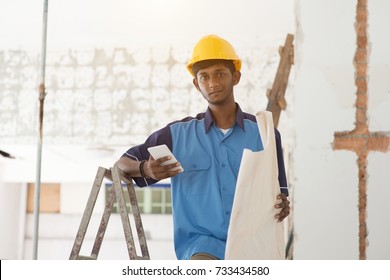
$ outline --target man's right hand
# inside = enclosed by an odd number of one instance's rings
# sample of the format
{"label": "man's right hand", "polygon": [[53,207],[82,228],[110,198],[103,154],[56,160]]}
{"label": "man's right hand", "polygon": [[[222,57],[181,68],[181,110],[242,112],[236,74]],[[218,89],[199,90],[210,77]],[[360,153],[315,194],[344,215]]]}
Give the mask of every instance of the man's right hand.
{"label": "man's right hand", "polygon": [[164,165],[163,167],[162,163],[171,159],[170,157],[164,157],[156,160],[152,157],[150,156],[149,160],[145,162],[144,167],[143,165],[144,171],[144,173],[149,177],[156,180],[160,180],[176,176],[178,174],[182,172],[179,170],[171,170],[174,168],[180,166],[180,163],[178,162],[172,164]]}

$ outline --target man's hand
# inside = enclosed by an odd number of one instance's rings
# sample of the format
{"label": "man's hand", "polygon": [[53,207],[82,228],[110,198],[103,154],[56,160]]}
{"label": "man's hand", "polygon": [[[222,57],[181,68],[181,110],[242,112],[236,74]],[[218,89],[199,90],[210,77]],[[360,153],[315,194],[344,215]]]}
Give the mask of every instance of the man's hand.
{"label": "man's hand", "polygon": [[174,163],[163,166],[161,164],[166,161],[170,159],[170,157],[164,157],[154,161],[153,157],[150,157],[148,161],[145,162],[144,166],[144,170],[145,174],[151,178],[156,180],[160,180],[168,178],[175,176],[181,172],[180,170],[176,170],[172,171],[171,169],[175,167],[180,166],[179,162]]}
{"label": "man's hand", "polygon": [[278,201],[279,199],[282,202],[275,204],[275,208],[280,209],[282,210],[275,216],[275,217],[279,223],[280,222],[282,221],[289,215],[290,211],[290,203],[285,194],[282,193],[277,196]]}

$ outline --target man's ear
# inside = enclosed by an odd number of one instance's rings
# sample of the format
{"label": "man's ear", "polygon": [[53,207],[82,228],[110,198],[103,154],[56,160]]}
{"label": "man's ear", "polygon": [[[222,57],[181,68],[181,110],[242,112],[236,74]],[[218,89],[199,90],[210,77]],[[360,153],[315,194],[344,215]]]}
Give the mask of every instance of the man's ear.
{"label": "man's ear", "polygon": [[238,84],[240,80],[241,76],[241,72],[239,71],[235,71],[233,74],[233,84],[234,86]]}
{"label": "man's ear", "polygon": [[196,78],[193,78],[193,83],[197,90],[200,91],[200,88],[198,82]]}

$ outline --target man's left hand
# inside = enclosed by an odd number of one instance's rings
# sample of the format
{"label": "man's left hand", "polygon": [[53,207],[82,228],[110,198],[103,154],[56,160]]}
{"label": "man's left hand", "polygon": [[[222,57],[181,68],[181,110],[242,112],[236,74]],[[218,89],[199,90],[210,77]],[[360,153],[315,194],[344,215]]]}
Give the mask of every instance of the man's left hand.
{"label": "man's left hand", "polygon": [[275,217],[279,223],[280,222],[283,221],[290,213],[290,203],[285,194],[282,193],[277,196],[278,201],[279,199],[282,202],[275,204],[275,208],[280,209],[281,209],[280,211]]}

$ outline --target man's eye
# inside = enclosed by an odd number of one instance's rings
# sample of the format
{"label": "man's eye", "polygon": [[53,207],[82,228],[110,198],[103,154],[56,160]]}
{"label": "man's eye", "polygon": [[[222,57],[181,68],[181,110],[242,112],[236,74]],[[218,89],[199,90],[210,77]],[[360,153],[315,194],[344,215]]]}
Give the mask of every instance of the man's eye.
{"label": "man's eye", "polygon": [[218,73],[217,76],[220,77],[224,77],[225,75],[225,73]]}

